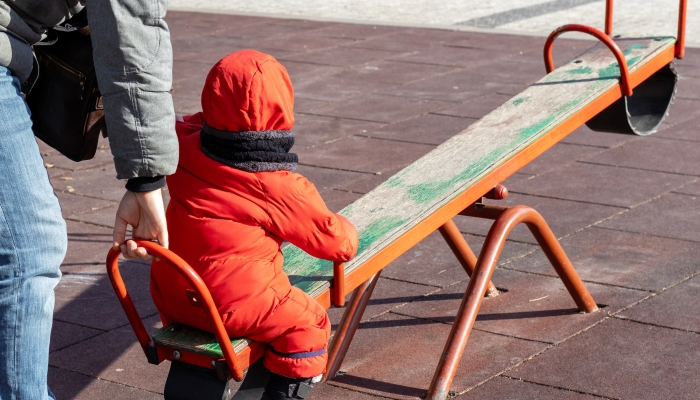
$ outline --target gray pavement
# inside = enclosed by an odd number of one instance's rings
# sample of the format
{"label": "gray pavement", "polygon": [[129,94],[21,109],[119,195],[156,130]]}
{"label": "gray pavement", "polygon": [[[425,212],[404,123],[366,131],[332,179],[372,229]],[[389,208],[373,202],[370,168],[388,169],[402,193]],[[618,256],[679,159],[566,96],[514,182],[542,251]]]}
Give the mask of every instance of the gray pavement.
{"label": "gray pavement", "polygon": [[[169,9],[268,16],[362,23],[391,24],[406,26],[438,27],[448,29],[471,29],[537,35],[546,35],[556,27],[568,23],[582,23],[603,29],[604,23],[605,2],[601,0],[469,0],[454,1],[434,0],[332,0],[265,0],[257,1],[235,0],[169,0]],[[616,0],[615,5],[615,31],[627,33],[652,32],[656,34],[675,35],[679,0]],[[700,45],[700,2],[689,0],[688,9],[687,41],[692,45]],[[572,38],[584,35],[572,34]]]}

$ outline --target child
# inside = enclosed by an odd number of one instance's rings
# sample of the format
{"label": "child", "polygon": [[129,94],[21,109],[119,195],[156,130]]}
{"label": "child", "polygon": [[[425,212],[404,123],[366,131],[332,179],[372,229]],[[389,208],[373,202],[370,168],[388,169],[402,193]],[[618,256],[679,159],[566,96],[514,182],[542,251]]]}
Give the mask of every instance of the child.
{"label": "child", "polygon": [[[282,270],[283,256],[279,246],[286,240],[318,258],[341,262],[350,260],[357,251],[358,240],[355,228],[343,217],[329,211],[314,186],[304,177],[293,172],[297,164],[297,155],[289,152],[294,142],[293,89],[285,68],[271,56],[250,49],[231,54],[217,63],[208,74],[201,98],[203,112],[185,117],[175,125],[181,149],[177,172],[167,178],[171,199],[166,212],[170,238],[170,249],[190,264],[198,273],[209,288],[230,337],[242,337],[271,344],[264,358],[264,366],[273,373],[265,391],[264,399],[304,398],[313,380],[325,372],[330,325],[326,312],[316,301],[299,289],[291,286],[287,276]],[[165,324],[174,321],[204,330],[213,331],[203,309],[192,306],[184,292],[190,286],[161,261],[153,261],[151,290],[153,299]]]}

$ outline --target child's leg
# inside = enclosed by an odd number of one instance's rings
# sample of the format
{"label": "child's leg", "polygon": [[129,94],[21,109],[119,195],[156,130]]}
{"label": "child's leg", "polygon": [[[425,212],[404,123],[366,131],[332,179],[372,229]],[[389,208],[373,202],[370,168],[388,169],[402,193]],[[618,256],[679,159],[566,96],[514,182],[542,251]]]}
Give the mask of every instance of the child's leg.
{"label": "child's leg", "polygon": [[301,290],[293,287],[287,296],[281,300],[279,305],[269,317],[251,334],[245,335],[250,339],[269,343],[270,347],[266,353],[264,361],[265,367],[275,374],[291,378],[312,378],[324,373],[327,360],[327,353],[326,348],[330,334],[330,322],[324,309],[314,300]]}

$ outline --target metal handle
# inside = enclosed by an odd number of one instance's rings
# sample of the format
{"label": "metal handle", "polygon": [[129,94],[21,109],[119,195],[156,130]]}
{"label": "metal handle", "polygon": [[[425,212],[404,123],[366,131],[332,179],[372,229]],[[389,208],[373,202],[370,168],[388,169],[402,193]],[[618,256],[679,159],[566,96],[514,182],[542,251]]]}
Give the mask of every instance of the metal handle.
{"label": "metal handle", "polygon": [[593,36],[602,42],[612,51],[616,58],[621,72],[621,83],[622,93],[628,97],[632,96],[632,89],[629,83],[629,72],[626,60],[622,52],[615,42],[608,36],[596,28],[584,25],[576,24],[570,24],[558,28],[551,33],[545,42],[544,53],[545,64],[547,73],[554,71],[554,64],[552,56],[552,49],[554,41],[557,37],[566,32],[570,32],[574,31],[588,34]]}
{"label": "metal handle", "polygon": [[[214,327],[214,333],[223,353],[227,367],[233,378],[238,381],[242,380],[244,375],[228,335],[224,327],[213,299],[209,291],[201,278],[191,266],[174,253],[153,242],[145,240],[133,239],[139,247],[143,247],[152,255],[164,261],[179,273],[189,283],[203,303],[204,308]],[[144,351],[151,342],[150,338],[127,291],[126,287],[119,271],[118,260],[120,252],[111,249],[107,257],[107,269],[110,280],[131,325]]]}

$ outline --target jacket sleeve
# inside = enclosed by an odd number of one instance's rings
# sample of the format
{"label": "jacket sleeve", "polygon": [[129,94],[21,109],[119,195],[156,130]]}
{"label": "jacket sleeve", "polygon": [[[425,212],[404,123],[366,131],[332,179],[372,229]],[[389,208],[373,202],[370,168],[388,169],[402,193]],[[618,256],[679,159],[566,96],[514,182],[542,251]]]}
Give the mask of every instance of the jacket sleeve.
{"label": "jacket sleeve", "polygon": [[286,177],[283,185],[276,185],[272,188],[263,188],[268,196],[266,200],[270,219],[269,230],[315,257],[333,261],[348,261],[354,256],[357,250],[357,234],[352,225],[346,220],[341,222],[339,216],[329,211],[314,185],[299,174],[291,174]]}
{"label": "jacket sleeve", "polygon": [[99,88],[103,96],[106,124],[118,179],[164,176],[174,173],[178,159],[178,144],[174,129],[175,117],[172,99],[170,92],[172,84],[172,50],[169,31],[164,19],[167,7],[167,0],[89,0],[87,4],[88,18],[92,40],[95,65]]}

